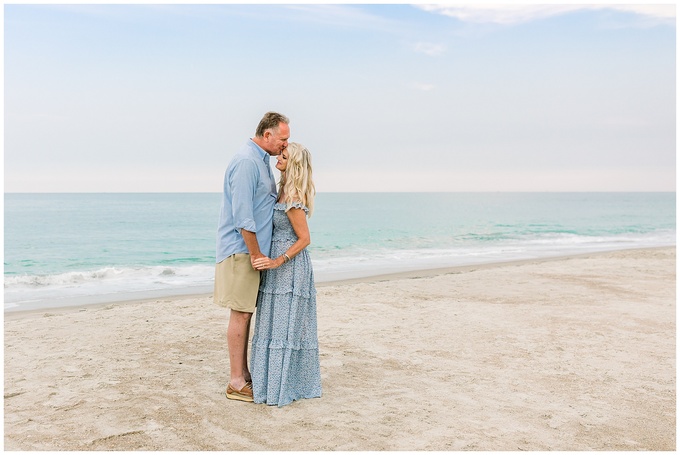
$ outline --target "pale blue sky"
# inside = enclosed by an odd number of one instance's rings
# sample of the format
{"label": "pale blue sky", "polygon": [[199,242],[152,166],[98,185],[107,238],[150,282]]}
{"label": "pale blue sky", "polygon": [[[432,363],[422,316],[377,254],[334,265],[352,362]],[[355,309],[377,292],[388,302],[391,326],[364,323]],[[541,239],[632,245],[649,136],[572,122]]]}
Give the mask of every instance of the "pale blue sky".
{"label": "pale blue sky", "polygon": [[292,140],[306,144],[312,153],[318,191],[675,191],[676,57],[675,6],[655,7],[520,5],[464,7],[431,7],[403,4],[271,5],[50,5],[4,5],[5,192],[221,191],[223,172],[234,151],[251,136],[264,111],[278,110],[291,118]]}

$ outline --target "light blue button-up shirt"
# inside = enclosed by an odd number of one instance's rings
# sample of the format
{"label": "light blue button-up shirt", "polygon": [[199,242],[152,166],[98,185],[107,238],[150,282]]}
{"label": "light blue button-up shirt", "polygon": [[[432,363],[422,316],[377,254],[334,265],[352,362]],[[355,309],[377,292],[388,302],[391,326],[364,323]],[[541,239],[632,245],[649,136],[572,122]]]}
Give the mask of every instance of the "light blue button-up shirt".
{"label": "light blue button-up shirt", "polygon": [[222,204],[217,234],[216,263],[220,262],[233,254],[249,252],[240,232],[243,229],[256,233],[257,239],[261,252],[266,256],[270,254],[272,231],[273,207],[277,198],[276,184],[269,163],[270,155],[250,139],[244,146],[243,145],[232,159],[225,173]]}

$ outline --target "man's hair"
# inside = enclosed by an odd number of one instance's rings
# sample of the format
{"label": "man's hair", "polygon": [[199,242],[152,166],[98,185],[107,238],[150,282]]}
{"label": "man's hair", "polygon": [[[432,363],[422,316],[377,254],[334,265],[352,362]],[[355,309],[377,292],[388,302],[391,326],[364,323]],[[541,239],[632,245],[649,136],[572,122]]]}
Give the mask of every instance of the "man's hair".
{"label": "man's hair", "polygon": [[267,112],[263,117],[257,127],[256,132],[256,137],[263,137],[265,132],[269,129],[277,129],[280,123],[289,124],[289,119],[285,116],[281,114],[274,112]]}

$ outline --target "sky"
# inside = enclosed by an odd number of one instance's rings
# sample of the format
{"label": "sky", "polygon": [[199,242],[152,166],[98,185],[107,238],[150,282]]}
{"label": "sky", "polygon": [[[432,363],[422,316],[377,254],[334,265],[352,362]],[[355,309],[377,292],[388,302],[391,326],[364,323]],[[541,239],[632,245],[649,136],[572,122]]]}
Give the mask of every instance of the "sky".
{"label": "sky", "polygon": [[676,191],[676,5],[555,4],[477,3],[472,6],[448,4],[254,4],[4,4],[4,192],[221,192],[225,167],[238,148],[251,138],[262,115],[271,109],[290,117],[291,140],[306,145],[312,153],[315,183],[318,192],[397,191]]}

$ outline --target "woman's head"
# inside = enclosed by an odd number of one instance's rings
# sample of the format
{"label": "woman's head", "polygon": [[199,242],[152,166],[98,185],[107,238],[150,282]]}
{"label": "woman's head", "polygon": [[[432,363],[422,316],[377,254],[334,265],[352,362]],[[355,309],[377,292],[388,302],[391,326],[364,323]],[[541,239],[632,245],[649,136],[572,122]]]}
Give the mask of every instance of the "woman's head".
{"label": "woman's head", "polygon": [[285,195],[285,201],[289,206],[294,201],[298,200],[308,207],[309,211],[308,215],[311,216],[313,209],[313,201],[315,193],[315,189],[312,177],[311,155],[307,148],[298,143],[290,142],[287,147],[277,158],[276,168],[282,173],[280,184],[280,189]]}

